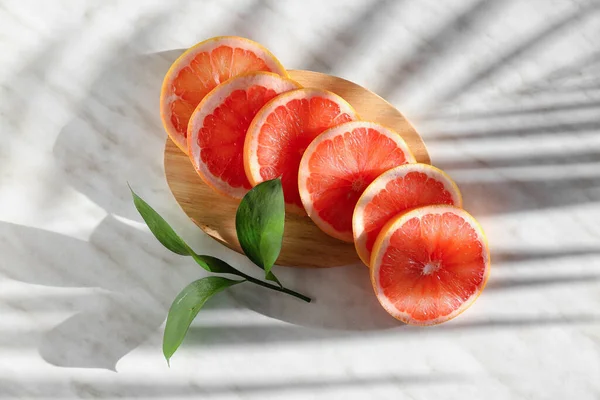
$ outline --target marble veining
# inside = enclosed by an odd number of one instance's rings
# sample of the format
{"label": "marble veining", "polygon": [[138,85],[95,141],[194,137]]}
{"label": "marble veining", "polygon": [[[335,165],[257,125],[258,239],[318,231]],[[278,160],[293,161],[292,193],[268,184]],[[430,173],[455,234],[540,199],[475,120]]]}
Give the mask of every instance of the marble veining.
{"label": "marble veining", "polygon": [[[600,395],[600,50],[600,1],[540,0],[361,1],[261,0],[109,2],[7,0],[0,3],[0,283],[0,398],[95,398],[354,399],[376,398],[597,399]],[[423,135],[434,164],[447,170],[461,187],[466,208],[480,220],[491,242],[493,267],[488,287],[469,312],[446,324],[425,329],[399,325],[376,304],[365,268],[359,265],[327,270],[278,269],[286,285],[314,297],[312,305],[244,284],[210,301],[192,326],[189,337],[167,367],[161,352],[162,326],[171,300],[182,287],[205,273],[188,260],[168,253],[155,241],[133,208],[126,182],[158,209],[199,252],[215,255],[258,275],[243,257],[222,247],[200,232],[177,206],[166,185],[162,161],[165,136],[158,114],[158,96],[163,75],[182,50],[200,40],[220,34],[246,35],[267,45],[288,68],[309,69],[338,75],[370,88],[397,106]]]}

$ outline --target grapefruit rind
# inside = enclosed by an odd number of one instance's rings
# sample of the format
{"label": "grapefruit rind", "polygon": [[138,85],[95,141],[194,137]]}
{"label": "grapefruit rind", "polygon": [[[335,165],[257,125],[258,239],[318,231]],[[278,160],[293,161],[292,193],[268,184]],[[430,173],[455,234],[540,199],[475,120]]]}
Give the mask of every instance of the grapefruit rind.
{"label": "grapefruit rind", "polygon": [[[487,239],[481,226],[477,220],[464,210],[458,207],[446,205],[432,205],[414,209],[393,218],[385,225],[378,236],[374,246],[370,262],[370,274],[371,282],[377,298],[383,308],[393,317],[402,322],[413,325],[427,326],[440,324],[449,321],[462,313],[472,305],[482,292],[486,285],[490,272],[490,253]],[[455,310],[447,315],[440,316],[437,318],[425,321],[413,319],[410,314],[397,310],[392,303],[380,288],[379,273],[379,267],[389,245],[390,238],[394,232],[408,221],[416,217],[421,218],[426,215],[441,215],[446,213],[451,213],[459,216],[472,227],[477,234],[478,241],[482,244],[482,255],[484,262],[484,266],[483,279],[475,292]]]}
{"label": "grapefruit rind", "polygon": [[199,52],[210,52],[220,46],[226,46],[251,51],[264,61],[272,72],[288,79],[289,76],[286,70],[276,57],[266,48],[257,42],[246,38],[235,36],[217,36],[198,43],[187,50],[173,62],[166,74],[161,88],[160,101],[160,113],[163,126],[168,135],[171,139],[183,152],[187,154],[188,150],[186,141],[170,122],[171,114],[170,106],[172,102],[179,97],[170,91],[175,79],[183,68],[187,67]]}
{"label": "grapefruit rind", "polygon": [[208,93],[196,108],[191,117],[188,126],[188,134],[187,138],[188,154],[195,169],[204,182],[218,192],[229,197],[240,199],[247,193],[248,189],[241,187],[235,188],[212,174],[201,160],[200,152],[202,150],[197,143],[198,134],[203,125],[205,118],[213,113],[228,97],[235,90],[246,89],[252,86],[262,86],[281,93],[301,87],[298,83],[290,79],[274,73],[268,72],[250,72],[238,75],[215,87],[212,91]]}
{"label": "grapefruit rind", "polygon": [[[364,212],[366,205],[370,203],[377,194],[384,190],[389,182],[403,177],[412,172],[420,172],[437,181],[444,185],[444,189],[448,191],[452,197],[454,206],[462,207],[462,195],[457,185],[448,174],[436,167],[426,164],[417,163],[413,164],[405,164],[391,169],[385,172],[373,181],[365,190],[358,201],[353,214],[352,223],[353,236],[356,250],[359,257],[365,265],[369,265],[371,255],[367,248],[366,242],[367,238],[364,229]],[[407,209],[402,212],[407,212]]]}
{"label": "grapefruit rind", "polygon": [[325,131],[315,138],[307,148],[302,157],[299,168],[298,181],[300,196],[304,207],[307,214],[311,219],[322,231],[335,238],[350,243],[354,242],[352,232],[341,232],[335,229],[327,222],[323,220],[313,206],[312,199],[307,187],[307,180],[311,173],[308,165],[311,157],[319,145],[324,141],[331,140],[335,137],[358,128],[362,128],[373,129],[384,135],[394,141],[398,147],[403,151],[406,159],[406,163],[416,163],[416,160],[404,139],[395,131],[378,123],[365,121],[352,121],[331,128]]}

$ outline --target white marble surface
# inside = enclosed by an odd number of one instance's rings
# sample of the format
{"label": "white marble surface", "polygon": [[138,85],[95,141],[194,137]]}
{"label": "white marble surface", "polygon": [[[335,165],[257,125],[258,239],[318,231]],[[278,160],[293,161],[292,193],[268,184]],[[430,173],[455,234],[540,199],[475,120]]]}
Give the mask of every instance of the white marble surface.
{"label": "white marble surface", "polygon": [[[364,399],[599,399],[600,389],[600,1],[523,0],[377,1],[328,0],[166,1],[0,0],[0,398],[57,398]],[[203,274],[191,261],[169,254],[152,238],[132,206],[125,181],[165,215],[199,251],[223,257],[250,272],[250,264],[203,236],[177,207],[164,181],[162,159],[165,136],[158,117],[158,93],[163,74],[182,48],[219,33],[245,35],[265,43],[289,68],[312,69],[339,75],[375,90],[400,108],[424,136],[434,163],[448,170],[463,188],[466,208],[481,220],[491,242],[493,267],[487,290],[469,311],[445,325],[424,329],[397,325],[375,303],[365,269],[357,266],[323,271],[278,269],[286,285],[309,294],[316,300],[310,305],[256,288],[240,286],[210,302],[195,322],[190,335],[167,367],[161,353],[162,326],[169,303],[181,287]]]}

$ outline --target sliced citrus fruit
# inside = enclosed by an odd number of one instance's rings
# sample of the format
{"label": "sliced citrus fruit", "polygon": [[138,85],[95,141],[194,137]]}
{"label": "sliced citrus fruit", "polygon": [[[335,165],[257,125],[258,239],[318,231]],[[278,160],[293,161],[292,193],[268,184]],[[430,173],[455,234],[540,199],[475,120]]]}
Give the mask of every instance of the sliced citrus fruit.
{"label": "sliced citrus fruit", "polygon": [[355,246],[360,259],[369,266],[372,248],[381,229],[392,217],[413,208],[429,205],[442,204],[462,206],[462,199],[459,189],[452,179],[440,169],[427,164],[407,164],[386,171],[372,182],[365,190],[358,201],[354,211],[352,222]]}
{"label": "sliced citrus fruit", "polygon": [[243,149],[247,129],[255,115],[266,103],[278,94],[298,88],[299,84],[289,79],[273,73],[265,72],[254,72],[239,75],[218,86],[204,97],[190,118],[188,128],[188,150],[191,161],[201,178],[210,186],[221,193],[236,198],[242,198],[251,187],[244,170]]}
{"label": "sliced citrus fruit", "polygon": [[404,140],[395,132],[376,123],[363,121],[354,121],[342,124],[325,131],[312,141],[301,159],[298,176],[298,183],[301,200],[308,215],[324,232],[338,239],[349,242],[353,242],[352,225],[352,217],[355,205],[365,188],[377,177],[389,169],[407,163],[414,163],[415,159]]}
{"label": "sliced citrus fruit", "polygon": [[490,270],[490,260],[489,251],[483,231],[475,219],[465,211],[457,207],[445,205],[433,205],[414,209],[395,217],[384,226],[376,240],[371,259],[371,279],[377,298],[385,310],[394,317],[406,323],[420,325],[431,325],[441,323],[453,318],[469,307],[477,298],[485,286]]}
{"label": "sliced citrus fruit", "polygon": [[285,200],[288,210],[302,214],[304,211],[298,190],[298,170],[301,158],[305,150],[313,139],[327,129],[342,123],[358,119],[356,112],[343,98],[326,90],[311,88],[303,88],[282,94],[274,98],[261,109],[252,122],[248,130],[244,150],[244,165],[247,176],[252,185],[281,176]]}
{"label": "sliced citrus fruit", "polygon": [[232,36],[223,36],[206,40],[192,47],[182,54],[171,66],[164,79],[161,92],[161,117],[166,131],[177,146],[184,152],[188,151],[186,141],[188,121],[195,108],[208,93],[219,84],[236,75],[247,72],[258,71],[272,72],[287,77],[287,72],[278,60],[265,48],[261,45],[248,39]]}

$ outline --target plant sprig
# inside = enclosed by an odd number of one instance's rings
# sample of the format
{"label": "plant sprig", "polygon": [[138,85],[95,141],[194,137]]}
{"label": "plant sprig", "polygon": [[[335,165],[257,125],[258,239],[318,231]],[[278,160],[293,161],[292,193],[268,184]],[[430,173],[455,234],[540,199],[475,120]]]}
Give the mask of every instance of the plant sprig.
{"label": "plant sprig", "polygon": [[271,271],[281,249],[285,216],[284,198],[280,179],[274,179],[261,183],[249,191],[241,201],[236,214],[236,231],[241,247],[248,258],[265,272],[265,279],[278,283],[274,285],[249,276],[216,257],[197,254],[150,205],[141,198],[130,188],[135,206],[151,231],[161,244],[174,253],[184,256],[191,256],[195,262],[208,272],[222,274],[229,274],[241,277],[244,280],[233,280],[218,276],[209,276],[192,282],[179,293],[171,305],[168,315],[163,338],[163,353],[168,363],[170,359],[182,342],[192,322],[207,300],[216,294],[234,285],[249,282],[276,291],[288,294],[307,302],[312,300],[304,295],[284,287]]}

